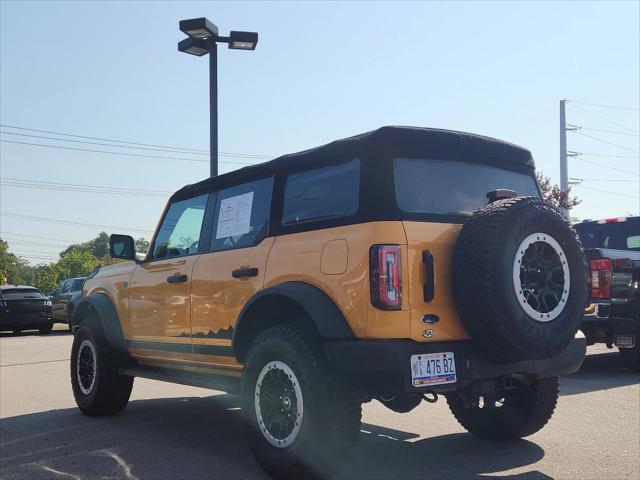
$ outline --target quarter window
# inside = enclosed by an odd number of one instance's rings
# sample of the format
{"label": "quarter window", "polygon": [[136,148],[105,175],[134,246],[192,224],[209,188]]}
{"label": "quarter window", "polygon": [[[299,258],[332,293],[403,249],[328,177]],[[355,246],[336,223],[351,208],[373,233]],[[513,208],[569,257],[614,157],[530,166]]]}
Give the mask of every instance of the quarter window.
{"label": "quarter window", "polygon": [[266,235],[268,220],[270,214],[273,185],[273,176],[265,179],[255,181],[221,190],[217,196],[210,249],[216,251],[229,249],[250,247],[259,243]]}
{"label": "quarter window", "polygon": [[353,215],[358,211],[359,195],[360,161],[358,158],[342,164],[315,169],[304,172],[289,175],[286,182],[284,192],[284,203],[282,221],[283,225],[289,225],[320,220],[326,220]]}
{"label": "quarter window", "polygon": [[173,203],[169,208],[156,238],[153,255],[153,259],[177,257],[197,253],[199,241],[208,195],[207,194]]}

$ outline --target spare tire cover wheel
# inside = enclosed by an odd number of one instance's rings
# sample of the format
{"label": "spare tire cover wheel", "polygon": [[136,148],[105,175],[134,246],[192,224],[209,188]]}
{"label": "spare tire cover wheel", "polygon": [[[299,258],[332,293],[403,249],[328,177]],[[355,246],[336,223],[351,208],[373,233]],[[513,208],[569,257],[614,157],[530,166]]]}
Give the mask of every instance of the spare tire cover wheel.
{"label": "spare tire cover wheel", "polygon": [[566,256],[560,244],[549,234],[538,232],[526,237],[517,248],[513,263],[513,284],[515,293],[523,310],[531,319],[542,322],[552,321],[559,316],[566,304],[571,285],[569,269]]}

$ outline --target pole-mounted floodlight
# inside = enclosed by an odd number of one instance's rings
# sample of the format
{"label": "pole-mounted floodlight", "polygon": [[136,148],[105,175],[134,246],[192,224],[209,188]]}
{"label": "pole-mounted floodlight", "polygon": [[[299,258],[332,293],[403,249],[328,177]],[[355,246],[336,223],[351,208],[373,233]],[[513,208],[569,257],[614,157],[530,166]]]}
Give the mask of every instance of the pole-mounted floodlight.
{"label": "pole-mounted floodlight", "polygon": [[228,49],[255,50],[258,40],[258,34],[254,32],[249,32],[231,31],[229,36]]}
{"label": "pole-mounted floodlight", "polygon": [[190,19],[179,21],[179,29],[189,37],[178,43],[178,51],[198,56],[209,54],[210,64],[210,151],[211,159],[210,172],[211,178],[218,175],[218,143],[217,98],[217,43],[227,43],[229,49],[246,50],[255,50],[258,40],[258,33],[252,32],[231,31],[228,37],[218,36],[218,27],[205,17]]}

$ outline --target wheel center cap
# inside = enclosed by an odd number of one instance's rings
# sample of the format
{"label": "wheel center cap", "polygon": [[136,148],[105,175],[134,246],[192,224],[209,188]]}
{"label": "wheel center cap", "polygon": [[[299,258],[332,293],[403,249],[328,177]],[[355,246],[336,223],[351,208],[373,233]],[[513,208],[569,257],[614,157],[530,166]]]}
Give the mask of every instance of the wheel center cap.
{"label": "wheel center cap", "polygon": [[291,401],[289,397],[288,396],[284,396],[282,399],[282,408],[284,411],[285,412],[289,412],[291,408]]}

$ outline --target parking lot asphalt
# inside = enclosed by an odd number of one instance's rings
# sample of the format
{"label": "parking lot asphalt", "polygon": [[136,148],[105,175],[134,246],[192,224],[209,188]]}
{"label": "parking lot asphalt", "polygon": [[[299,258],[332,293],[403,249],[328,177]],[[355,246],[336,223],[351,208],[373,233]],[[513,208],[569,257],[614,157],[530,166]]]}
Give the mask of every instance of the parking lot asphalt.
{"label": "parking lot asphalt", "polygon": [[[0,479],[143,479],[266,478],[252,457],[245,440],[238,398],[214,391],[140,379],[136,379],[130,404],[119,416],[97,419],[84,416],[76,409],[69,382],[69,354],[73,336],[58,328],[49,336],[0,334]],[[640,478],[640,375],[628,372],[619,360],[617,351],[591,346],[581,372],[561,378],[561,396],[554,417],[542,431],[522,441],[504,444],[477,440],[459,427],[442,398],[437,404],[424,404],[408,414],[393,413],[375,401],[365,405],[360,443],[351,459],[335,459],[341,467],[336,477],[340,479],[483,479],[496,477],[521,480],[544,479],[609,479]]]}

